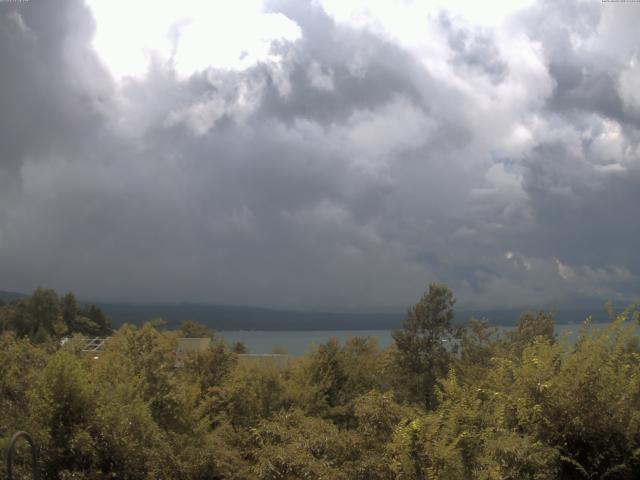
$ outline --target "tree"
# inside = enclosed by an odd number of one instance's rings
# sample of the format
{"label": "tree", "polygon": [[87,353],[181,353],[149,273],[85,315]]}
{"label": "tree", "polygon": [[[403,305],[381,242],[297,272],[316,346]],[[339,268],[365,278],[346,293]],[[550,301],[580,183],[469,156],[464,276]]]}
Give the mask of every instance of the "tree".
{"label": "tree", "polygon": [[47,478],[57,478],[61,472],[88,471],[92,468],[93,460],[94,440],[89,433],[89,425],[95,411],[95,403],[88,373],[78,358],[65,351],[61,350],[52,356],[29,392],[31,412],[36,423],[33,427],[36,439],[41,446],[43,465]]}
{"label": "tree", "polygon": [[182,323],[180,328],[184,337],[189,338],[213,338],[213,332],[205,325],[201,323],[191,320],[187,320]]}
{"label": "tree", "polygon": [[535,312],[529,311],[523,313],[519,319],[517,329],[506,336],[509,342],[511,351],[517,355],[520,355],[525,347],[533,342],[536,338],[541,337],[551,341],[555,341],[555,323],[553,314],[542,311]]}
{"label": "tree", "polygon": [[252,428],[259,420],[270,418],[273,414],[289,404],[285,394],[286,387],[282,373],[276,365],[267,363],[262,364],[246,363],[241,362],[233,371],[225,383],[220,387],[213,386],[207,389],[206,401],[208,402],[207,409],[212,424],[219,424],[227,420],[235,429]]}
{"label": "tree", "polygon": [[438,379],[446,376],[451,360],[451,353],[448,348],[456,338],[460,337],[460,330],[451,324],[454,315],[453,308],[455,301],[453,294],[447,286],[442,284],[431,284],[419,302],[409,310],[402,329],[394,331],[392,335],[396,345],[395,361],[400,375],[398,387],[406,391],[409,400],[421,403],[428,409],[434,408],[437,403],[434,388]]}
{"label": "tree", "polygon": [[34,381],[46,364],[46,352],[34,344],[26,338],[18,339],[13,332],[0,333],[0,437],[24,429],[27,422],[29,399],[27,393]]}
{"label": "tree", "polygon": [[76,327],[78,332],[98,336],[107,336],[112,334],[113,330],[111,324],[111,319],[102,312],[100,308],[92,304],[91,304],[78,311],[77,323],[79,324]]}
{"label": "tree", "polygon": [[203,392],[207,392],[210,388],[220,386],[227,378],[235,367],[237,363],[237,355],[228,350],[222,340],[214,340],[206,350],[201,352],[193,352],[185,356],[184,361],[185,370],[192,375],[195,381],[200,384],[200,387]]}
{"label": "tree", "polygon": [[76,298],[73,293],[69,292],[61,297],[60,301],[62,310],[62,318],[69,332],[72,332],[76,331],[76,319],[78,312],[78,306]]}
{"label": "tree", "polygon": [[33,327],[33,323],[28,312],[28,299],[19,299],[11,302],[0,309],[0,327],[2,331],[13,331],[17,337],[26,337],[32,334]]}
{"label": "tree", "polygon": [[55,291],[51,289],[38,288],[33,294],[29,300],[29,305],[28,310],[33,323],[33,337],[37,340],[44,340],[58,336],[65,332],[66,328],[63,323],[61,306],[57,295]]}
{"label": "tree", "polygon": [[241,341],[238,341],[234,343],[232,347],[232,351],[237,354],[246,354],[250,351],[249,350],[245,343]]}
{"label": "tree", "polygon": [[253,430],[248,443],[251,453],[250,457],[255,462],[251,470],[251,478],[259,480],[340,479],[355,478],[345,471],[347,460],[353,456],[352,433],[345,431],[341,431],[331,423],[320,419],[307,416],[300,410],[293,409],[279,413],[271,420],[263,420]]}

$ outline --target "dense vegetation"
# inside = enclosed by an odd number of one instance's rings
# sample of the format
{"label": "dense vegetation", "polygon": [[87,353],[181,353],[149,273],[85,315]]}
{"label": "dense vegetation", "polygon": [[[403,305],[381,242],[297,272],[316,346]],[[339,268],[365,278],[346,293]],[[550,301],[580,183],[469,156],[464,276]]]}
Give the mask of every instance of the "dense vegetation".
{"label": "dense vegetation", "polygon": [[42,471],[45,479],[364,479],[640,479],[640,348],[637,310],[630,309],[614,317],[608,328],[596,331],[586,322],[580,339],[574,345],[554,335],[553,317],[540,311],[522,314],[516,331],[500,335],[483,320],[472,320],[464,330],[452,324],[454,297],[444,285],[433,285],[409,312],[402,327],[394,333],[395,346],[381,351],[371,339],[355,337],[341,345],[333,339],[283,368],[271,362],[247,362],[216,337],[207,351],[176,358],[175,349],[180,336],[212,335],[205,327],[189,321],[180,331],[164,331],[158,320],[139,327],[125,325],[114,332],[101,356],[83,355],[72,341],[60,346],[62,335],[106,335],[111,328],[108,320],[96,307],[79,307],[71,294],[60,298],[51,290],[38,290],[31,298],[16,300],[0,307],[0,445],[4,445],[13,431],[23,428],[33,433],[41,449]]}

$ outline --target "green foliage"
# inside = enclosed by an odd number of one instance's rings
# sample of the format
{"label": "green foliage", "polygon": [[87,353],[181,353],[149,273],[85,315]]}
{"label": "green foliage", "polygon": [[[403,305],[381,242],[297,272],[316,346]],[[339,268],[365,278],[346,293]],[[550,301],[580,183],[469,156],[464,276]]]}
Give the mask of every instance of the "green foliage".
{"label": "green foliage", "polygon": [[298,364],[292,373],[291,393],[296,402],[310,414],[332,420],[341,426],[350,427],[354,421],[354,402],[357,397],[373,389],[384,390],[388,382],[383,374],[384,358],[373,338],[351,337],[343,347],[334,337],[326,343],[319,345],[312,353]]}
{"label": "green foliage", "polygon": [[551,341],[555,341],[555,322],[552,314],[541,311],[537,312],[527,311],[520,316],[516,330],[507,334],[506,337],[509,347],[514,354],[520,355],[525,347],[539,337]]}
{"label": "green foliage", "polygon": [[468,381],[477,381],[488,374],[491,369],[493,358],[497,356],[503,348],[502,344],[503,340],[500,336],[498,331],[489,327],[489,322],[485,320],[471,319],[467,327],[462,333],[460,341],[460,354],[455,363],[455,369],[458,376],[462,379]]}
{"label": "green foliage", "polygon": [[30,297],[16,300],[0,306],[0,332],[7,331],[12,331],[19,337],[28,337],[37,343],[52,344],[64,335],[81,334],[89,336],[106,336],[112,333],[111,321],[96,305],[79,306],[74,295],[70,292],[59,298],[54,290],[39,288]]}
{"label": "green foliage", "polygon": [[271,420],[262,421],[252,431],[249,444],[250,457],[253,464],[251,471],[253,478],[261,480],[279,480],[318,479],[335,480],[348,478],[342,466],[350,460],[353,450],[350,445],[351,435],[346,432],[340,432],[337,427],[329,422],[306,416],[301,410],[292,410],[281,413]]}
{"label": "green foliage", "polygon": [[358,448],[360,455],[354,466],[354,471],[351,478],[366,480],[379,480],[396,478],[392,469],[390,459],[387,453],[387,447],[392,439],[396,428],[403,419],[413,414],[413,409],[400,405],[394,401],[392,392],[382,393],[375,389],[355,399],[355,406],[356,432],[358,436]]}
{"label": "green foliage", "polygon": [[397,367],[397,390],[406,392],[407,400],[423,404],[426,409],[434,408],[437,403],[435,387],[438,378],[447,374],[453,354],[446,347],[461,334],[451,323],[454,316],[453,309],[455,299],[450,289],[443,284],[432,284],[417,304],[409,310],[402,329],[392,332],[397,348],[395,356]]}
{"label": "green foliage", "polygon": [[54,478],[57,473],[65,471],[70,472],[91,470],[93,466],[93,451],[95,447],[90,431],[90,422],[95,413],[96,404],[92,391],[89,374],[78,358],[64,351],[59,351],[50,358],[47,364],[28,393],[33,418],[38,420],[38,426],[31,427],[40,445],[47,477]]}
{"label": "green foliage", "polygon": [[41,289],[32,297],[0,305],[0,444],[3,448],[13,430],[26,429],[33,433],[40,448],[44,480],[153,479],[160,478],[254,480],[312,479],[345,480],[471,480],[640,479],[640,329],[636,307],[625,310],[603,331],[586,322],[576,344],[554,337],[553,316],[538,311],[522,314],[517,330],[500,335],[486,321],[472,320],[462,333],[452,326],[454,295],[443,285],[433,285],[417,305],[410,310],[403,329],[395,333],[396,345],[382,351],[372,339],[355,337],[341,344],[335,338],[316,347],[309,355],[283,363],[239,355],[215,337],[206,351],[176,355],[177,341],[182,335],[204,335],[201,325],[186,322],[180,332],[165,331],[157,321],[139,327],[125,326],[114,332],[98,356],[54,342],[61,331],[106,332],[109,322],[92,307],[80,308],[71,293],[58,299],[54,292]]}
{"label": "green foliage", "polygon": [[232,349],[235,353],[240,354],[245,354],[249,352],[249,350],[245,343],[241,341],[238,341],[233,344]]}
{"label": "green foliage", "polygon": [[19,337],[28,337],[40,343],[48,343],[53,339],[62,335],[66,330],[62,317],[62,309],[56,293],[49,289],[38,288],[29,298],[15,300],[0,308],[0,326],[4,331],[11,330]]}
{"label": "green foliage", "polygon": [[269,419],[276,412],[292,404],[286,394],[286,380],[282,372],[275,365],[267,363],[262,365],[256,364],[244,363],[235,368],[230,378],[220,387],[208,388],[208,412],[213,424],[228,422],[236,429],[249,428],[254,426],[262,419]]}
{"label": "green foliage", "polygon": [[213,338],[213,332],[205,325],[195,321],[191,320],[187,320],[181,324],[180,329],[184,337],[189,338]]}
{"label": "green foliage", "polygon": [[88,336],[108,336],[113,332],[110,319],[97,307],[91,304],[78,310],[74,326],[68,330],[71,332],[76,332],[84,334]]}
{"label": "green foliage", "polygon": [[231,373],[237,364],[237,355],[227,349],[223,341],[214,341],[207,350],[200,352],[194,352],[183,359],[185,370],[193,376],[193,380],[200,384],[201,391],[206,392],[212,388],[221,386]]}
{"label": "green foliage", "polygon": [[41,349],[36,347],[28,339],[17,339],[13,332],[7,332],[0,335],[0,436],[9,435],[14,431],[23,429],[29,418],[29,412],[27,408],[29,404],[28,390],[46,364],[47,353]]}

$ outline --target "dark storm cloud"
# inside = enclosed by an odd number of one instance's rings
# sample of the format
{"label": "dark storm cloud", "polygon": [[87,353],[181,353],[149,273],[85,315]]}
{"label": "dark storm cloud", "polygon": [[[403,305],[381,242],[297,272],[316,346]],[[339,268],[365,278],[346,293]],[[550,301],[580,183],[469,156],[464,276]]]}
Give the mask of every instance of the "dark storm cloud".
{"label": "dark storm cloud", "polygon": [[[84,136],[97,122],[101,86],[100,77],[105,75],[100,70],[93,54],[86,44],[90,37],[92,22],[89,12],[83,7],[81,2],[48,3],[33,5],[0,3],[0,57],[2,61],[2,87],[0,91],[0,107],[3,117],[0,139],[2,147],[2,168],[14,170],[19,167],[26,156],[37,156],[43,154],[54,143],[73,148],[68,140],[71,135]],[[77,83],[90,79],[92,83],[85,83],[81,89],[75,88]]]}
{"label": "dark storm cloud", "polygon": [[[160,66],[148,79],[130,80],[122,90],[127,106],[127,118],[120,118],[116,99],[106,109],[96,129],[94,121],[84,126],[89,131],[69,125],[61,129],[56,142],[47,142],[36,163],[22,151],[22,191],[13,198],[16,215],[4,214],[3,250],[14,253],[3,257],[3,272],[19,285],[35,277],[42,283],[73,287],[90,275],[91,279],[83,286],[90,295],[117,298],[187,298],[236,303],[289,304],[325,305],[335,301],[349,306],[349,286],[360,267],[341,258],[353,251],[362,258],[373,255],[370,239],[354,225],[341,225],[352,214],[344,204],[351,203],[363,216],[387,188],[386,181],[354,170],[332,144],[319,145],[325,134],[313,125],[308,132],[284,128],[278,115],[259,113],[263,118],[239,125],[232,110],[210,122],[207,102],[222,98],[224,106],[236,104],[239,85],[249,88],[269,80],[264,66],[236,75],[212,71],[181,82]],[[80,85],[76,96],[92,98],[92,84]],[[260,90],[254,100],[258,106],[270,95],[269,89]],[[345,278],[327,287],[327,277]],[[89,107],[70,101],[72,107]],[[283,293],[274,298],[274,288]]]}
{"label": "dark storm cloud", "polygon": [[[624,65],[637,51],[637,30],[632,26],[640,20],[638,9],[614,10],[595,3],[585,2],[568,2],[551,7],[544,2],[531,16],[530,35],[542,43],[549,60],[549,71],[556,84],[553,94],[548,103],[549,108],[560,114],[571,114],[577,112],[581,114],[595,113],[624,123],[640,119],[639,115],[626,112],[618,88],[619,74]],[[609,31],[613,19],[617,33],[611,38]]]}
{"label": "dark storm cloud", "polygon": [[428,74],[420,69],[415,60],[406,52],[397,46],[364,30],[356,30],[338,25],[318,5],[301,2],[269,2],[270,9],[275,12],[282,13],[297,23],[302,28],[302,39],[294,43],[281,46],[278,50],[289,59],[291,69],[289,79],[292,91],[286,96],[280,95],[273,84],[269,83],[262,100],[263,113],[289,122],[296,118],[305,118],[325,124],[346,119],[357,109],[374,109],[389,102],[396,96],[405,96],[420,106],[423,101],[413,80],[419,76],[422,84],[431,82]]}
{"label": "dark storm cloud", "polygon": [[556,111],[570,113],[574,110],[579,110],[583,112],[596,112],[604,116],[621,120],[625,118],[623,103],[616,88],[617,84],[616,73],[610,72],[593,70],[591,65],[585,65],[578,61],[568,61],[564,62],[551,62],[549,70],[557,84],[549,106]]}
{"label": "dark storm cloud", "polygon": [[[301,28],[299,40],[274,42],[271,54],[280,60],[263,60],[241,71],[209,68],[182,79],[170,63],[156,59],[145,77],[113,80],[90,45],[95,25],[90,12],[80,1],[32,2],[0,5],[0,99],[2,162],[0,166],[0,289],[28,290],[39,284],[77,291],[84,298],[179,301],[186,300],[308,308],[365,309],[407,305],[416,299],[429,281],[447,281],[464,305],[513,306],[570,302],[578,298],[632,298],[637,290],[640,262],[635,247],[639,232],[634,217],[640,182],[638,117],[631,62],[638,50],[615,48],[610,15],[578,1],[561,6],[540,3],[513,20],[519,47],[504,42],[505,35],[440,12],[425,27],[444,53],[434,61],[380,31],[336,21],[315,2],[268,2],[266,10],[284,14]],[[638,39],[630,25],[619,30],[628,39]]]}
{"label": "dark storm cloud", "polygon": [[[606,285],[627,298],[637,297],[640,258],[635,251],[632,239],[640,235],[638,224],[632,219],[640,198],[640,178],[638,130],[638,112],[628,108],[621,94],[620,77],[639,51],[637,31],[629,25],[640,20],[639,9],[614,10],[583,2],[569,2],[552,10],[539,5],[528,20],[532,37],[541,41],[549,60],[549,72],[556,85],[547,102],[549,124],[559,133],[535,146],[523,161],[523,187],[528,196],[535,227],[520,243],[534,256],[554,256],[575,267],[567,280],[582,283],[581,288],[587,290],[586,283]],[[613,266],[625,267],[618,272]]]}
{"label": "dark storm cloud", "polygon": [[530,197],[538,228],[538,233],[530,249],[539,254],[547,254],[550,250],[557,256],[572,264],[602,267],[608,265],[623,265],[635,272],[640,271],[640,258],[635,253],[636,249],[632,239],[640,237],[640,226],[633,220],[640,201],[640,169],[634,164],[623,172],[614,169],[607,172],[607,168],[593,162],[588,148],[574,153],[562,142],[537,146],[526,161],[526,172],[523,185]]}

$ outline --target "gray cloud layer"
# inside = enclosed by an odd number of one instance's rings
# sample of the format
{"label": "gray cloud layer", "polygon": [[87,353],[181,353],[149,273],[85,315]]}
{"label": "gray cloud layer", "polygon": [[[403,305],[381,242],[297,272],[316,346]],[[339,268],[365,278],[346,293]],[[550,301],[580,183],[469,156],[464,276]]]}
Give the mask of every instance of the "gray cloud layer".
{"label": "gray cloud layer", "polygon": [[638,205],[640,201],[640,9],[588,2],[541,2],[513,17],[501,32],[470,24],[444,12],[432,19],[431,32],[438,32],[445,70],[436,71],[414,52],[375,30],[337,23],[314,2],[270,2],[267,7],[297,22],[303,34],[298,41],[273,43],[281,63],[265,61],[241,71],[206,70],[180,80],[170,65],[157,60],[144,78],[114,81],[91,47],[95,20],[81,1],[0,3],[0,289],[29,290],[39,284],[76,291],[84,298],[151,301],[184,300],[301,308],[366,309],[388,308],[412,304],[430,281],[445,281],[453,287],[464,306],[560,305],[601,298],[628,300],[637,296],[640,272]]}

